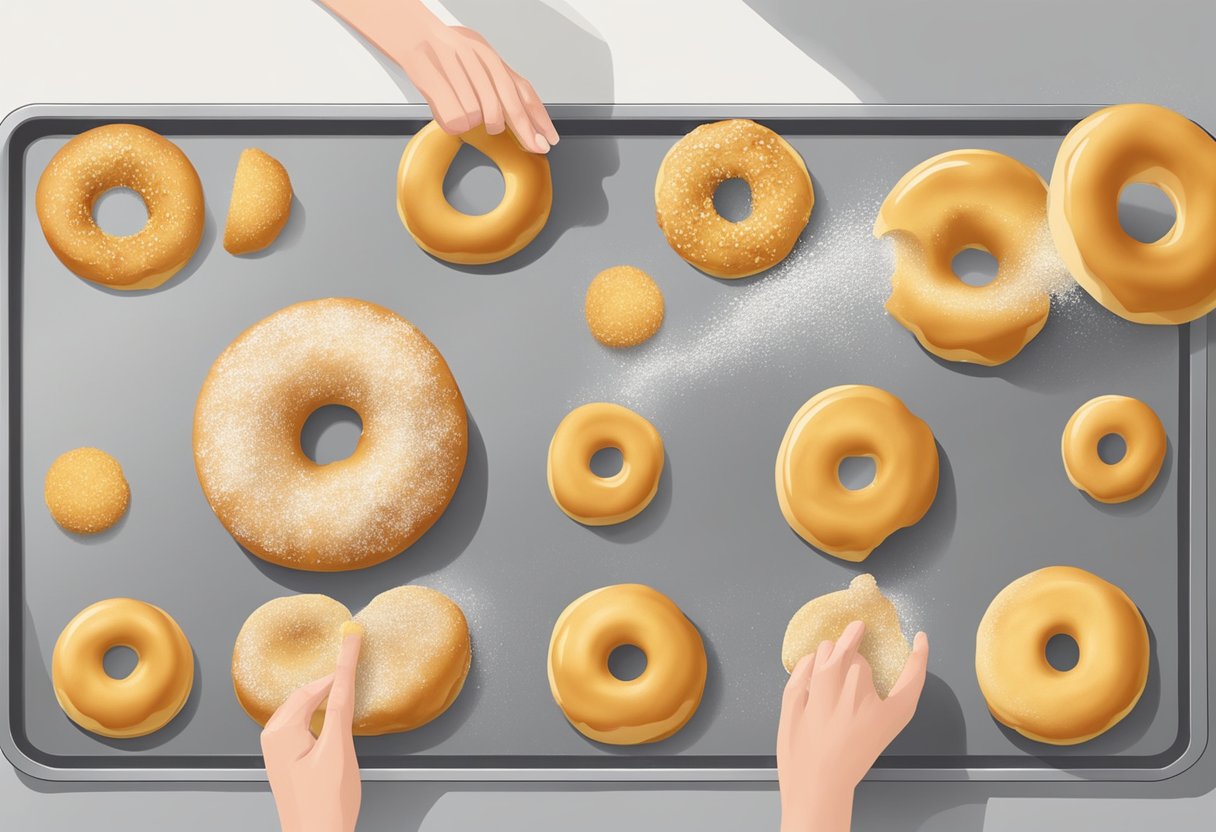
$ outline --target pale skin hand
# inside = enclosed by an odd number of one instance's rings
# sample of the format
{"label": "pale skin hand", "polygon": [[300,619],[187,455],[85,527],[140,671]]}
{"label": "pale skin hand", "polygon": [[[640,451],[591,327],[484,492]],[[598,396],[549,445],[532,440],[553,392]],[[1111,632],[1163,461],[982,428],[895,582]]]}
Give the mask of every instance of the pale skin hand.
{"label": "pale skin hand", "polygon": [[[352,734],[355,693],[355,672],[362,638],[359,633],[344,636],[335,673],[304,686],[291,695],[268,721],[261,735],[261,742],[268,778],[284,832],[349,832],[354,831],[361,801],[361,783]],[[319,736],[314,738],[309,728],[314,713],[327,698],[324,723]]]}
{"label": "pale skin hand", "polygon": [[886,700],[880,699],[874,687],[870,665],[857,651],[865,630],[863,622],[853,621],[836,642],[826,641],[796,665],[784,691],[777,743],[777,760],[782,806],[782,832],[846,832],[850,827],[854,789],[882,752],[912,718],[924,684],[928,657],[928,640],[923,632],[916,635],[912,652]]}
{"label": "pale skin hand", "polygon": [[437,123],[446,133],[457,135],[483,124],[489,134],[499,134],[508,126],[525,150],[544,154],[560,139],[544,106],[530,83],[509,67],[482,36],[468,28],[445,25],[418,0],[320,0],[404,70],[426,100]]}

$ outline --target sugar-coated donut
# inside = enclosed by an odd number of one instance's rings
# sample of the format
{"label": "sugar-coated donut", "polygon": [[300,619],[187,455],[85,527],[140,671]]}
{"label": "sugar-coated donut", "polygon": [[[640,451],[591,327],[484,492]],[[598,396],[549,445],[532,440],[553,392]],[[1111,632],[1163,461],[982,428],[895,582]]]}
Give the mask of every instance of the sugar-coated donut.
{"label": "sugar-coated donut", "polygon": [[[707,672],[707,661],[703,642],[695,626],[668,597],[650,587],[637,584],[621,584],[594,590],[573,601],[561,614],[554,627],[549,647],[548,672],[551,693],[570,724],[590,739],[614,745],[631,745],[660,741],[679,731],[696,712],[703,694]],[[637,678],[627,681],[616,678],[609,669],[608,660],[613,650],[624,645],[635,645],[647,658],[644,670]]]}
{"label": "sugar-coated donut", "polygon": [[[233,651],[232,674],[235,692],[242,709],[262,726],[298,687],[334,672],[343,636],[361,630],[363,638],[357,670],[353,734],[366,736],[409,731],[434,720],[451,706],[461,690],[471,665],[471,645],[467,621],[459,606],[444,594],[426,587],[410,585],[393,588],[376,596],[353,620],[347,607],[323,594],[299,595],[273,599],[255,610],[240,629]],[[312,726],[319,731],[324,709],[315,715]]]}
{"label": "sugar-coated donut", "polygon": [[[1090,400],[1080,407],[1068,421],[1062,435],[1061,448],[1065,470],[1072,484],[1100,503],[1119,503],[1131,500],[1143,494],[1156,480],[1165,458],[1167,443],[1165,429],[1155,411],[1141,400],[1119,395],[1105,395]],[[1122,437],[1126,447],[1124,457],[1113,463],[1106,463],[1098,453],[1099,440],[1112,434]]]}
{"label": "sugar-coated donut", "polygon": [[[779,263],[790,253],[809,220],[814,203],[814,190],[803,159],[779,134],[747,119],[733,119],[700,125],[677,142],[664,157],[656,179],[655,198],[657,221],[670,246],[685,260],[707,274],[722,278],[739,278],[759,273]],[[751,213],[739,222],[731,222],[717,212],[713,198],[720,184],[731,179],[743,179],[751,190]]]}
{"label": "sugar-coated donut", "polygon": [[[938,488],[939,460],[933,432],[896,397],[880,388],[863,385],[845,385],[827,389],[808,400],[795,414],[782,440],[776,460],[776,489],[780,508],[787,522],[804,540],[832,556],[855,562],[862,561],[894,531],[917,523],[932,505]],[[840,463],[848,457],[871,457],[876,465],[872,483],[854,491],[844,486],[839,477]]]}
{"label": "sugar-coated donut", "polygon": [[[664,452],[661,436],[648,420],[624,406],[608,403],[590,403],[577,408],[566,415],[555,430],[548,452],[547,472],[549,489],[559,508],[573,519],[586,525],[611,525],[629,520],[647,507],[656,493],[664,463]],[[617,474],[601,478],[590,469],[591,459],[597,452],[609,448],[619,449],[623,463]]]}
{"label": "sugar-coated donut", "polygon": [[[500,261],[522,250],[537,236],[547,221],[552,204],[552,185],[549,164],[546,156],[525,151],[509,130],[496,135],[489,134],[480,126],[459,136],[448,135],[434,122],[430,122],[409,141],[401,158],[397,178],[397,209],[402,222],[421,248],[439,259],[458,264],[485,264]],[[497,206],[485,214],[471,215],[458,211],[445,198],[443,187],[446,172],[463,144],[468,144],[489,158],[500,170],[504,183],[503,198]]]}
{"label": "sugar-coated donut", "polygon": [[55,522],[66,530],[78,534],[95,534],[112,527],[127,510],[130,499],[130,491],[121,466],[112,456],[96,448],[84,447],[69,451],[57,457],[46,473],[44,488],[44,499]]}
{"label": "sugar-coated donut", "polygon": [[[461,478],[467,454],[467,425],[463,398],[441,354],[415,326],[386,308],[358,300],[329,298],[293,304],[254,325],[232,342],[216,361],[203,384],[194,418],[194,456],[199,482],[215,514],[238,542],[258,557],[283,566],[316,571],[339,571],[369,566],[393,557],[414,543],[445,510]],[[307,418],[320,407],[339,403],[359,413],[364,431],[352,456],[321,466],[309,459],[301,449],[300,432]]]}
{"label": "sugar-coated donut", "polygon": [[[189,696],[194,680],[193,652],[180,626],[163,610],[145,602],[127,598],[113,598],[93,603],[75,616],[58,636],[52,655],[52,681],[58,703],[72,722],[93,733],[117,739],[145,736],[165,726],[179,713]],[[128,647],[139,659],[130,674],[120,680],[108,675],[103,665],[106,653],[114,647]]]}
{"label": "sugar-coated donut", "polygon": [[[129,124],[112,124],[94,128],[72,138],[55,154],[39,179],[35,197],[36,209],[44,235],[53,252],[69,269],[82,278],[117,289],[149,289],[169,279],[189,261],[202,239],[205,220],[203,190],[197,173],[185,154],[172,142],[143,127]],[[147,223],[138,233],[116,237],[102,231],[93,218],[94,203],[104,192],[116,188],[130,188],[142,198],[147,211]]]}
{"label": "sugar-coated donut", "polygon": [[[1195,320],[1216,308],[1216,239],[1210,231],[1216,224],[1216,144],[1205,130],[1172,110],[1148,104],[1125,104],[1101,109],[1076,125],[1065,138],[1058,153],[1052,175],[1049,203],[1050,226],[1058,251],[1077,282],[1102,305],[1123,318],[1144,324],[1177,324]],[[1118,199],[1125,185],[1142,182],[1161,189],[1173,202],[1176,218],[1172,229],[1156,242],[1144,243],[1126,234],[1118,217]]]}
{"label": "sugar-coated donut", "polygon": [[[1043,263],[1042,252],[1051,248],[1046,216],[1047,188],[1037,172],[1009,156],[986,150],[955,150],[927,159],[904,175],[882,203],[873,229],[876,237],[892,235],[896,242],[896,264],[886,307],[889,313],[915,336],[925,349],[945,360],[996,366],[1013,358],[1044,328],[1050,309],[1050,294],[1045,277],[1051,270]],[[971,286],[961,281],[952,268],[953,258],[964,249],[979,249],[990,253],[998,262],[997,276],[985,286]]]}
{"label": "sugar-coated donut", "polygon": [[[981,620],[976,639],[976,670],[980,688],[995,719],[1031,740],[1057,745],[1069,745],[1087,741],[1110,729],[1132,710],[1144,690],[1148,674],[1150,645],[1146,624],[1135,604],[1121,589],[1082,569],[1069,566],[1053,566],[1037,570],[1010,583],[994,598]],[[1076,641],[1080,655],[1075,667],[1061,672],[1047,661],[1046,644],[1052,638],[1063,633]]]}
{"label": "sugar-coated donut", "polygon": [[663,295],[655,281],[645,272],[633,266],[623,265],[608,268],[597,274],[587,289],[584,310],[588,327],[596,340],[608,347],[631,347],[643,343],[655,334],[663,324],[665,308]]}
{"label": "sugar-coated donut", "polygon": [[239,255],[260,251],[272,244],[289,220],[294,192],[287,171],[279,161],[258,148],[247,148],[241,152],[235,175],[226,222],[223,245],[230,254]]}

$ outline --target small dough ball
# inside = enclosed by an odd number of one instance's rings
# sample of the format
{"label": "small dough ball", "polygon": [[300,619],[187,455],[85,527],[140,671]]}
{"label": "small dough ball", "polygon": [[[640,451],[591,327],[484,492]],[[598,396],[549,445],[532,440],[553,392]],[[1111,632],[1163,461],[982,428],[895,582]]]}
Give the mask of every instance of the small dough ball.
{"label": "small dough ball", "polygon": [[247,254],[264,249],[273,243],[290,217],[293,192],[288,172],[279,161],[257,148],[247,148],[241,153],[236,171],[227,218],[223,245],[228,252],[235,255]]}
{"label": "small dough ball", "polygon": [[46,503],[54,520],[67,531],[79,534],[94,534],[108,529],[118,521],[129,505],[130,491],[121,466],[113,457],[96,448],[84,447],[64,453],[53,462],[46,475],[44,493]]}
{"label": "small dough ball", "polygon": [[665,309],[663,295],[657,284],[647,273],[633,266],[623,265],[602,270],[591,282],[586,293],[585,314],[590,331],[599,342],[610,347],[630,347],[643,343],[658,331],[663,322]]}
{"label": "small dough ball", "polygon": [[823,595],[808,602],[793,615],[787,628],[782,647],[782,660],[787,672],[791,672],[801,658],[816,651],[822,641],[838,639],[848,624],[855,620],[863,621],[866,629],[859,649],[859,654],[868,661],[872,669],[874,686],[880,697],[885,698],[900,675],[910,653],[910,646],[901,629],[898,613],[893,603],[879,591],[874,576],[862,573],[852,580],[847,589]]}

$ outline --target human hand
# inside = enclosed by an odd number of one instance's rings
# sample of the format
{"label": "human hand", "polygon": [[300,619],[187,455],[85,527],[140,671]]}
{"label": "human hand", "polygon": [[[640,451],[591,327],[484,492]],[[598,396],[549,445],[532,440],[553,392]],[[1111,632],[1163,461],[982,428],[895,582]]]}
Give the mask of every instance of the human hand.
{"label": "human hand", "polygon": [[916,634],[913,649],[900,676],[884,701],[874,689],[870,665],[857,651],[865,629],[861,620],[849,624],[836,642],[824,641],[816,653],[805,656],[794,668],[784,692],[777,744],[777,765],[782,800],[782,830],[849,830],[853,791],[880,754],[913,717],[925,681],[929,645],[924,632]]}
{"label": "human hand", "polygon": [[[354,830],[361,802],[361,780],[351,731],[355,697],[355,674],[362,636],[358,631],[344,636],[335,673],[317,680],[297,690],[273,714],[261,734],[261,744],[269,781],[284,832],[350,832]],[[309,728],[314,714],[327,697],[324,724],[315,739]]]}

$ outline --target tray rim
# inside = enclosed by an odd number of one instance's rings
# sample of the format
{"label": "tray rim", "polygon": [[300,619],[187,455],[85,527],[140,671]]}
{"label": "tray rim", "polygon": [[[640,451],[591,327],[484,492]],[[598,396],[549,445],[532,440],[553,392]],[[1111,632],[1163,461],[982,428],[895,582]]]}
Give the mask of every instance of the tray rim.
{"label": "tray rim", "polygon": [[[1189,489],[1188,673],[1189,713],[1180,714],[1190,727],[1185,750],[1162,768],[1059,768],[1047,766],[963,768],[894,766],[872,769],[866,779],[881,781],[1101,782],[1106,781],[1160,781],[1175,777],[1195,765],[1208,748],[1207,596],[1207,482],[1208,460],[1207,318],[1188,323],[1182,346],[1189,347]],[[945,126],[978,122],[1056,122],[1062,132],[1102,104],[921,105],[917,104],[772,105],[560,104],[549,106],[554,120],[701,121],[744,116],[764,120],[842,120],[940,123]],[[20,128],[34,121],[50,119],[115,120],[161,119],[215,121],[315,119],[319,121],[426,119],[430,108],[418,104],[165,104],[30,104],[15,109],[0,122],[0,262],[4,263],[2,294],[7,307],[10,280],[9,165],[12,139]],[[0,571],[0,642],[9,648],[0,664],[0,709],[4,713],[0,750],[16,769],[36,779],[68,782],[266,781],[265,768],[205,767],[64,767],[47,765],[28,756],[13,734],[10,707],[10,658],[13,639],[20,637],[20,628],[11,628],[10,550]],[[364,780],[596,782],[775,782],[776,768],[670,767],[490,767],[371,768],[360,770]],[[0,479],[0,535],[11,544],[13,477],[11,466],[9,312],[0,315],[0,463],[6,475]]]}

